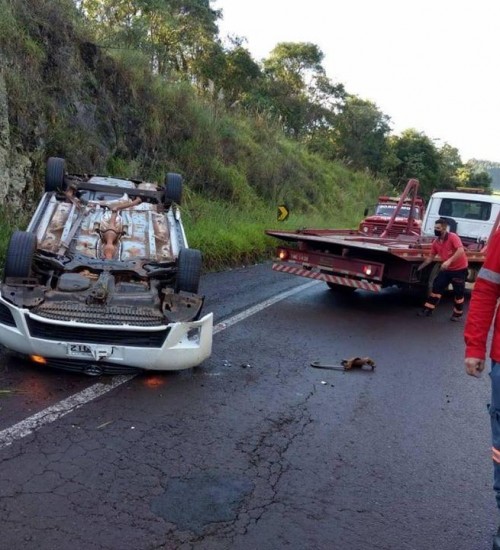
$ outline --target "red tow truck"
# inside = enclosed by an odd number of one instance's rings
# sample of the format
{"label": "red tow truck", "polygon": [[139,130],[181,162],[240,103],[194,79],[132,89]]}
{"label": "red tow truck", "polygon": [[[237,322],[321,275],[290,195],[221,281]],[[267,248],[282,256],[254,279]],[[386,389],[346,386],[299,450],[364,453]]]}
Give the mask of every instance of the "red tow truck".
{"label": "red tow truck", "polygon": [[[418,266],[429,254],[434,235],[419,234],[414,230],[413,219],[417,204],[418,180],[410,179],[385,226],[379,234],[367,234],[361,227],[357,229],[301,229],[293,231],[265,230],[266,234],[284,242],[277,249],[278,260],[273,264],[273,270],[324,281],[335,291],[350,292],[359,289],[376,292],[391,286],[428,292],[440,268],[440,262],[432,262],[425,270],[417,271]],[[484,213],[481,223],[482,235],[487,230],[490,236],[497,229],[500,218],[499,197],[480,197],[469,193],[449,192],[442,198],[443,193],[437,193],[435,198],[431,197],[432,208],[427,209],[422,226],[433,226],[434,218],[439,218],[442,209],[452,206],[460,214],[465,211]],[[468,282],[473,283],[484,260],[488,237],[470,236],[460,234],[469,262]],[[394,228],[403,208],[408,208],[408,222],[401,232],[395,232]],[[469,220],[465,214],[463,218],[451,219],[453,227],[471,228],[468,222],[477,224],[476,220]]]}
{"label": "red tow truck", "polygon": [[[420,196],[411,197],[404,200],[387,236],[393,237],[402,234],[420,235],[421,231],[425,208],[424,200]],[[365,218],[360,222],[359,231],[367,236],[380,235],[385,231],[387,225],[396,209],[401,197],[384,196],[380,196],[372,214],[368,215],[370,209],[366,208],[364,214]]]}

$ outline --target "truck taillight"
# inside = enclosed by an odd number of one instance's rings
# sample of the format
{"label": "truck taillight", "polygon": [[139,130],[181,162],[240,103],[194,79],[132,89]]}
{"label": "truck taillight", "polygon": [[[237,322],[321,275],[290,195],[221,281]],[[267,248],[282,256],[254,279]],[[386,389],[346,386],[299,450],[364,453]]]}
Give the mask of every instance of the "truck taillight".
{"label": "truck taillight", "polygon": [[285,261],[289,258],[289,254],[287,250],[283,249],[278,249],[277,253],[278,257],[281,261]]}
{"label": "truck taillight", "polygon": [[374,268],[370,265],[363,265],[363,272],[366,276],[370,276],[373,275],[374,271]]}

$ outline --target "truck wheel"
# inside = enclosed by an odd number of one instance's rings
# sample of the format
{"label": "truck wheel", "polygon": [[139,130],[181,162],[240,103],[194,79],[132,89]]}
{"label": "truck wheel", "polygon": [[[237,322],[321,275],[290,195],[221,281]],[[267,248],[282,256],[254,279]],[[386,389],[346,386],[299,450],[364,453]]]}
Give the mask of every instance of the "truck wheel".
{"label": "truck wheel", "polygon": [[177,277],[175,287],[175,292],[183,291],[193,293],[197,293],[198,291],[202,268],[202,256],[200,251],[196,249],[182,248],[179,253],[178,260],[178,266]]}
{"label": "truck wheel", "polygon": [[346,295],[353,294],[356,289],[356,288],[334,283],[327,282],[328,287],[333,291],[336,292]]}
{"label": "truck wheel", "polygon": [[64,190],[65,186],[64,182],[65,170],[65,160],[62,158],[54,157],[50,157],[47,161],[46,167],[45,178],[45,191],[48,192],[56,191],[57,189]]}
{"label": "truck wheel", "polygon": [[182,198],[183,179],[181,175],[176,173],[167,173],[165,177],[165,186],[164,203],[168,206],[172,203],[181,204]]}
{"label": "truck wheel", "polygon": [[12,235],[9,242],[6,254],[6,258],[4,268],[4,282],[7,277],[26,278],[30,276],[33,257],[37,244],[36,235],[32,233],[21,231],[15,231]]}

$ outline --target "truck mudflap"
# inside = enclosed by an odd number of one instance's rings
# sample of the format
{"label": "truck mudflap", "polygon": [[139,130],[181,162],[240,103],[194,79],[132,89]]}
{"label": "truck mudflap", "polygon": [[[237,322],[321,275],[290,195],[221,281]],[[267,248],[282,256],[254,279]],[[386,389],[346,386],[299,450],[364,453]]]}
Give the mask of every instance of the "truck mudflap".
{"label": "truck mudflap", "polygon": [[358,279],[324,273],[318,270],[304,268],[282,263],[274,263],[271,268],[276,271],[323,281],[327,283],[337,284],[352,288],[365,290],[375,292],[380,292],[382,289],[382,285],[362,279]]}

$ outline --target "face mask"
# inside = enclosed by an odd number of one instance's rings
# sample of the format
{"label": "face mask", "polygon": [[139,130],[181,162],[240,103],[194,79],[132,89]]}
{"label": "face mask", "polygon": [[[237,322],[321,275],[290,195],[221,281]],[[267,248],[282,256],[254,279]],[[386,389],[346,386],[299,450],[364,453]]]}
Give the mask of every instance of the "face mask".
{"label": "face mask", "polygon": [[440,237],[441,235],[441,231],[436,229],[434,230],[434,234],[436,237]]}

